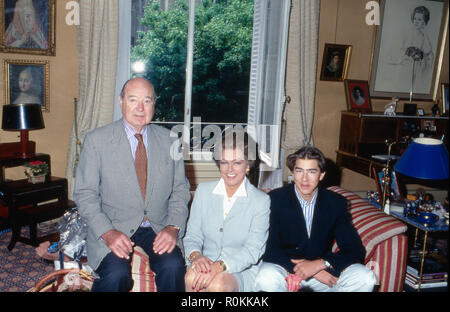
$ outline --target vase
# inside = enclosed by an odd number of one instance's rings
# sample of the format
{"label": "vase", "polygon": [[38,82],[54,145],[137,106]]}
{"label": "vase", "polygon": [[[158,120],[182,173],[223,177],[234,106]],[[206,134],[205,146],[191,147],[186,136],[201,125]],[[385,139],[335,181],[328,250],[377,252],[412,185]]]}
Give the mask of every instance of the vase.
{"label": "vase", "polygon": [[34,184],[40,183],[44,183],[45,181],[45,179],[46,175],[39,175],[35,176],[32,176],[28,177],[28,182]]}

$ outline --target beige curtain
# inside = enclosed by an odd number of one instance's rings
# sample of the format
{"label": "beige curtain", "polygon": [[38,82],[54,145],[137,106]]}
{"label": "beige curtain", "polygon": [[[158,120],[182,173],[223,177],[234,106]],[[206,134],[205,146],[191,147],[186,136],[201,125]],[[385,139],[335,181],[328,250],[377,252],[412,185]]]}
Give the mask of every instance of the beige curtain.
{"label": "beige curtain", "polygon": [[106,124],[112,121],[113,117],[117,55],[119,23],[118,12],[118,0],[79,0],[80,10],[80,25],[78,29],[79,86],[79,96],[75,111],[75,121],[70,138],[67,157],[66,177],[69,183],[69,198],[72,197],[76,166],[78,157],[84,137],[89,131]]}
{"label": "beige curtain", "polygon": [[315,90],[318,47],[318,34],[319,18],[320,0],[292,0],[292,4],[289,33],[288,56],[287,60],[288,64],[286,72],[286,93],[291,99],[290,103],[286,104],[284,115],[284,138],[282,146],[286,151],[286,156],[295,151],[302,146],[308,144],[313,144],[312,131],[314,112]]}

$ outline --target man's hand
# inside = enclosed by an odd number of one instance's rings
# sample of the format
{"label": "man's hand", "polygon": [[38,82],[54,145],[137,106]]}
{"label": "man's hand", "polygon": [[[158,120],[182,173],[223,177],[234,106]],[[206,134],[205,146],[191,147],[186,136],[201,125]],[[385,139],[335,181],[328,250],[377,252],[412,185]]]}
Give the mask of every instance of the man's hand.
{"label": "man's hand", "polygon": [[334,276],[325,270],[323,270],[314,275],[314,278],[320,282],[327,285],[327,286],[332,287],[337,283],[338,279],[338,278]]}
{"label": "man's hand", "polygon": [[132,252],[134,244],[128,236],[121,232],[116,230],[111,230],[101,235],[106,244],[117,257],[121,258],[130,259],[129,254]]}
{"label": "man's hand", "polygon": [[177,239],[178,233],[178,229],[171,225],[167,226],[157,234],[153,244],[153,248],[154,252],[160,255],[166,252],[171,253],[175,247]]}
{"label": "man's hand", "polygon": [[323,259],[322,261],[321,259],[315,260],[311,260],[313,261],[302,259],[291,259],[291,262],[295,264],[293,271],[297,275],[303,280],[305,280],[313,276],[319,272],[320,271],[324,269]]}

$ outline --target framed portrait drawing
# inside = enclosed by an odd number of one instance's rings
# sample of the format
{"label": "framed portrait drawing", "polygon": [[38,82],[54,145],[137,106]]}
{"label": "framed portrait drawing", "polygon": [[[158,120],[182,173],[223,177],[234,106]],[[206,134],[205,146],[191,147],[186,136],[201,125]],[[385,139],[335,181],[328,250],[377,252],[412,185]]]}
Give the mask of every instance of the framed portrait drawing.
{"label": "framed portrait drawing", "polygon": [[379,98],[391,98],[395,96],[401,99],[408,99],[423,100],[434,100],[437,92],[437,77],[443,55],[442,50],[444,28],[448,20],[448,1],[444,0],[380,0],[380,24],[377,28],[374,43],[370,77],[370,92],[372,97]]}
{"label": "framed portrait drawing", "polygon": [[49,111],[49,61],[17,60],[5,60],[4,62],[6,83],[5,84],[5,104],[22,104],[33,103],[40,104],[43,111]]}
{"label": "framed portrait drawing", "polygon": [[13,53],[20,53],[55,56],[55,28],[56,0],[0,0],[0,50],[4,52]]}
{"label": "framed portrait drawing", "polygon": [[448,115],[449,111],[449,84],[447,83],[442,83],[441,86],[441,95],[442,109],[442,113],[446,115]]}
{"label": "framed portrait drawing", "polygon": [[368,82],[363,80],[351,80],[345,79],[344,84],[347,102],[348,109],[349,111],[366,112],[371,112],[372,110]]}
{"label": "framed portrait drawing", "polygon": [[344,80],[347,76],[348,67],[350,58],[351,51],[352,45],[330,44],[326,43],[324,49],[320,80],[336,81],[340,81]]}

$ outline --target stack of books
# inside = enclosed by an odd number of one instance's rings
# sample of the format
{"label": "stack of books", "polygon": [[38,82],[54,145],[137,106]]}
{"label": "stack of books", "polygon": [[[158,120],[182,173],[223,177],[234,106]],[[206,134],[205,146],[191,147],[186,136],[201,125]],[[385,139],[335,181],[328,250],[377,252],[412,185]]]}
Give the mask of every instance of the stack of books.
{"label": "stack of books", "polygon": [[[439,261],[438,259],[429,257],[425,257],[422,277],[420,289],[428,288],[447,287],[448,270],[448,266]],[[421,259],[418,257],[414,257],[408,261],[405,280],[405,284],[412,288],[416,290],[419,288],[419,277],[420,263]]]}

